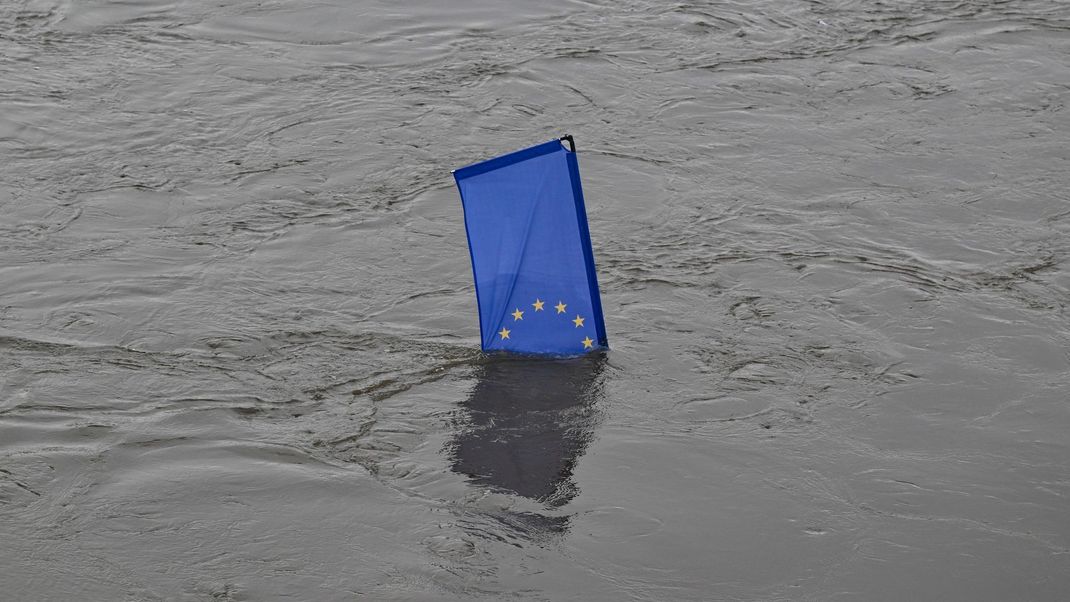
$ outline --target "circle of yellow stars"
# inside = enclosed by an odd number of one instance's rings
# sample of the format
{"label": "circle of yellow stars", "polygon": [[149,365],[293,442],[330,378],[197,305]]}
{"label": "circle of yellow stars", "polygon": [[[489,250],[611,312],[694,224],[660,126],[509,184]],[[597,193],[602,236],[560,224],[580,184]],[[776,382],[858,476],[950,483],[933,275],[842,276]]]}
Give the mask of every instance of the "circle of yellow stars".
{"label": "circle of yellow stars", "polygon": [[[544,306],[546,302],[537,297],[531,305],[535,312],[539,312],[544,311]],[[525,311],[517,307],[511,313],[514,322],[522,321],[524,316]],[[556,314],[564,314],[567,310],[567,304],[560,300],[552,307],[556,310]],[[576,314],[575,318],[571,320],[576,328],[583,328],[586,319],[582,315]],[[505,340],[510,339],[511,330],[503,326],[501,330],[497,333],[501,340]],[[593,349],[594,341],[588,335],[581,341],[584,349]]]}

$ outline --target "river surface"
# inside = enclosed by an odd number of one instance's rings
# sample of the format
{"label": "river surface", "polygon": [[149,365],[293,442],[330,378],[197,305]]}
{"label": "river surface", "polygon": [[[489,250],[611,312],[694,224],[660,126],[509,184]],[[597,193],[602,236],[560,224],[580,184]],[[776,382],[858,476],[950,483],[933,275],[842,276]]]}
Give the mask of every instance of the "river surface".
{"label": "river surface", "polygon": [[[1070,6],[1054,0],[859,0],[440,2],[229,0],[197,1],[11,0],[0,3],[0,599],[21,601],[380,600],[1060,600],[1070,591]],[[611,351],[579,361],[483,357],[460,202],[449,170],[567,133],[576,138]]]}

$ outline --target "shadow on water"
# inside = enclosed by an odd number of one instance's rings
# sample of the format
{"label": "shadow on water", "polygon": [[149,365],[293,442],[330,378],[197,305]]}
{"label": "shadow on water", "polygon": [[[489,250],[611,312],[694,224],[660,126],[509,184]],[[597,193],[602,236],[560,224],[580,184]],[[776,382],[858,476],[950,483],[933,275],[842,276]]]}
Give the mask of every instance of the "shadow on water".
{"label": "shadow on water", "polygon": [[453,470],[470,478],[471,482],[502,492],[519,495],[542,503],[551,508],[561,507],[575,497],[579,491],[573,480],[573,468],[592,438],[599,419],[596,404],[601,394],[600,378],[606,363],[605,355],[593,354],[585,357],[567,359],[493,358],[482,367],[478,382],[469,398],[460,405],[469,423],[453,442],[451,457]]}

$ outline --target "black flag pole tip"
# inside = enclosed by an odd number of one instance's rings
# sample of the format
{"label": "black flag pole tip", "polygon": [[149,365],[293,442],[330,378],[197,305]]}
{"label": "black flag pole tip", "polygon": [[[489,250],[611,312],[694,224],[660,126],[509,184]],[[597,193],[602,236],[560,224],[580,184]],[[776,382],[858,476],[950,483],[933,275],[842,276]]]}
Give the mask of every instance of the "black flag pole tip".
{"label": "black flag pole tip", "polygon": [[576,153],[575,143],[572,134],[566,134],[559,139],[563,142],[567,141],[571,152]]}

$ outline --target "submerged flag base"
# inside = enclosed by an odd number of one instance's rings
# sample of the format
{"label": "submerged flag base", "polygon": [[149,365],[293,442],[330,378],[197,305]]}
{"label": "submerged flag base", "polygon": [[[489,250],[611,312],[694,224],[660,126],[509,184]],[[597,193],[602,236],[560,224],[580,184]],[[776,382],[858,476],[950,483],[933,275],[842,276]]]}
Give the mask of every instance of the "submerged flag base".
{"label": "submerged flag base", "polygon": [[[483,350],[556,355],[576,355],[608,347],[576,156],[571,137],[551,141],[453,171],[461,196],[474,275]],[[567,139],[571,148],[566,149],[561,142]]]}

